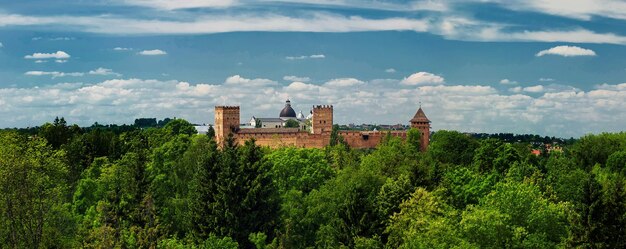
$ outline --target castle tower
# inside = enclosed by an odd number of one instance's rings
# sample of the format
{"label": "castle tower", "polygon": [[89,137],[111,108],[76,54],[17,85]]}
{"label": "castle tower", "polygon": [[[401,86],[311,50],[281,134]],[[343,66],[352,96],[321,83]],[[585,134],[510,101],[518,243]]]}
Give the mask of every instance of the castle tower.
{"label": "castle tower", "polygon": [[329,133],[332,131],[333,121],[333,105],[318,105],[313,107],[313,111],[311,123],[311,130],[313,134],[318,134]]}
{"label": "castle tower", "polygon": [[414,116],[410,121],[411,125],[411,128],[416,128],[420,131],[420,135],[421,141],[420,140],[421,147],[421,151],[426,151],[427,147],[428,148],[430,136],[430,120],[428,119],[420,106],[418,110]]}
{"label": "castle tower", "polygon": [[235,133],[239,130],[240,120],[240,106],[215,106],[215,120],[214,127],[215,125],[216,142],[221,146],[230,133]]}

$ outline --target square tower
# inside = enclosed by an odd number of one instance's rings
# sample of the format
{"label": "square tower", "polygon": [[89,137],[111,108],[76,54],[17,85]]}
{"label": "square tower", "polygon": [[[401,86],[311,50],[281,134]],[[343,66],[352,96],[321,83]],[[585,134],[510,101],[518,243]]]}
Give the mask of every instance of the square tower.
{"label": "square tower", "polygon": [[240,120],[240,106],[215,106],[215,120],[214,127],[215,125],[216,142],[221,146],[230,133],[235,133],[239,130]]}
{"label": "square tower", "polygon": [[329,133],[332,131],[333,121],[333,105],[318,105],[313,107],[313,113],[311,123],[311,130],[313,134],[320,134]]}

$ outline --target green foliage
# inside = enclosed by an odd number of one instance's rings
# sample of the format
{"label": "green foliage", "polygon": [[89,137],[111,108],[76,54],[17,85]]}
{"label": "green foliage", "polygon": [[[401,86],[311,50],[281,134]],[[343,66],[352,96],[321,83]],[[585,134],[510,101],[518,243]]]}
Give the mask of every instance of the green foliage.
{"label": "green foliage", "polygon": [[484,175],[474,172],[467,168],[459,168],[457,169],[448,171],[445,175],[441,185],[445,194],[449,200],[448,202],[454,207],[458,209],[463,210],[467,205],[478,204],[480,199],[490,193],[494,185],[497,181],[497,178],[494,174]]}
{"label": "green foliage", "polygon": [[624,151],[618,151],[613,153],[609,156],[607,160],[606,167],[610,169],[611,171],[621,173],[622,175],[626,175],[626,150],[622,150]]}
{"label": "green foliage", "polygon": [[597,135],[588,135],[583,137],[576,143],[572,147],[571,152],[576,161],[589,170],[596,164],[605,165],[609,156],[617,151],[626,150],[626,132],[620,133],[604,133]]}
{"label": "green foliage", "polygon": [[286,121],[284,127],[287,128],[299,128],[299,126],[300,126],[298,121],[293,119],[290,119]]}
{"label": "green foliage", "polygon": [[63,163],[63,151],[53,151],[43,139],[29,139],[11,132],[7,133],[0,132],[0,246],[8,248],[45,248],[57,246],[64,247],[72,247],[71,240],[74,224],[69,212],[69,205],[64,205],[67,188],[65,181],[68,167]]}
{"label": "green foliage", "polygon": [[462,239],[455,227],[455,210],[446,204],[441,199],[422,188],[418,188],[411,195],[409,199],[403,202],[400,206],[400,212],[391,217],[391,224],[387,227],[386,231],[389,235],[389,239],[387,243],[387,247],[392,248],[447,248],[451,247],[462,248],[467,248],[472,247],[470,244]]}
{"label": "green foliage", "polygon": [[348,148],[334,125],[330,146],[321,149],[287,148],[274,149],[257,147],[253,141],[237,141],[230,135],[221,148],[215,142],[212,128],[206,136],[197,135],[191,124],[183,120],[171,120],[167,125],[141,129],[132,127],[95,125],[86,129],[68,125],[61,117],[48,125],[26,131],[30,136],[0,131],[0,248],[391,248],[626,248],[626,133],[587,135],[560,153],[553,152],[540,157],[530,155],[531,144],[516,141],[514,136],[479,140],[458,132],[442,131],[435,133],[428,152],[419,152],[420,134],[414,130],[408,130],[406,140],[387,135],[376,149],[362,150]]}
{"label": "green foliage", "polygon": [[210,125],[207,132],[207,137],[211,138],[215,138],[215,130],[212,125]]}
{"label": "green foliage", "polygon": [[327,162],[323,151],[316,149],[299,149],[291,147],[286,147],[274,151],[266,156],[264,161],[271,170],[269,172],[276,186],[281,194],[291,190],[301,190],[304,194],[308,194],[311,190],[316,189],[326,181],[334,176],[335,172]]}
{"label": "green foliage", "polygon": [[156,248],[169,249],[235,249],[239,248],[238,243],[231,238],[227,237],[220,238],[212,234],[207,238],[207,239],[197,244],[191,242],[187,242],[183,241],[173,238],[161,240]]}
{"label": "green foliage", "polygon": [[195,177],[194,183],[194,193],[192,200],[192,208],[195,226],[195,236],[202,239],[212,233],[221,236],[227,236],[233,238],[245,247],[251,247],[248,237],[251,232],[261,232],[273,236],[273,232],[277,222],[278,200],[277,192],[268,174],[269,169],[262,161],[263,153],[259,147],[255,145],[254,141],[246,141],[244,146],[238,147],[229,139],[221,152],[216,152],[214,141],[209,142],[209,155],[202,160],[201,169]]}
{"label": "green foliage", "polygon": [[429,147],[428,152],[432,155],[434,159],[442,163],[447,163],[457,165],[470,165],[474,156],[474,151],[478,146],[478,142],[469,136],[455,131],[440,130],[433,134]]}
{"label": "green foliage", "polygon": [[163,129],[168,133],[172,135],[176,135],[183,134],[190,136],[197,133],[196,129],[195,128],[192,124],[187,121],[183,119],[176,119],[169,122],[165,125]]}
{"label": "green foliage", "polygon": [[339,126],[338,124],[334,124],[331,131],[330,138],[329,146],[333,147],[339,144],[341,144],[347,147],[348,145],[345,141],[343,137],[338,133],[339,131]]}
{"label": "green foliage", "polygon": [[335,178],[327,183],[318,190],[313,191],[306,197],[305,204],[308,208],[305,219],[311,221],[315,234],[314,240],[317,247],[336,247],[340,245],[354,246],[354,237],[370,237],[381,232],[383,219],[376,210],[377,202],[377,195],[384,182],[382,178],[367,170],[345,169]]}
{"label": "green foliage", "polygon": [[410,153],[416,153],[420,152],[421,141],[421,137],[420,132],[417,128],[412,128],[407,131],[406,143]]}
{"label": "green foliage", "polygon": [[460,223],[462,232],[468,241],[483,248],[526,247],[556,247],[568,236],[567,213],[568,209],[566,203],[554,203],[545,198],[538,187],[531,184],[510,181],[498,183],[492,192],[483,199],[479,205],[470,207],[464,212]]}

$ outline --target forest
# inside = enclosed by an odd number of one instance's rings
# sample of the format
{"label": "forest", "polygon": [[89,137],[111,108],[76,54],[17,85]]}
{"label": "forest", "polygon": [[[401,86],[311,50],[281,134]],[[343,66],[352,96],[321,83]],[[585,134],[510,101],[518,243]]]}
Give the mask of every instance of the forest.
{"label": "forest", "polygon": [[0,248],[361,248],[626,248],[626,133],[589,134],[571,141],[562,151],[532,156],[529,143],[505,141],[497,138],[475,138],[456,131],[439,130],[433,134],[427,151],[419,152],[419,132],[410,130],[406,141],[388,135],[375,150],[350,149],[337,135],[323,150],[287,147],[273,149],[257,146],[252,139],[238,146],[230,137],[221,148],[210,134],[198,135],[190,123],[181,119],[171,120],[162,127],[140,128],[131,126],[82,128],[58,119],[27,131],[12,129],[0,131]]}

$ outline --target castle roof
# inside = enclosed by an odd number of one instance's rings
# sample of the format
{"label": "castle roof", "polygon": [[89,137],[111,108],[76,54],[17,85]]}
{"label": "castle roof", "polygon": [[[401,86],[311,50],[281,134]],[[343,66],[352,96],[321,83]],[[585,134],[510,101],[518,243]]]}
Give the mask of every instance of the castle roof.
{"label": "castle roof", "polygon": [[411,122],[429,122],[430,124],[430,121],[426,116],[424,112],[421,107],[420,107],[414,116],[410,121]]}
{"label": "castle roof", "polygon": [[282,118],[295,118],[297,117],[296,113],[292,107],[291,106],[289,98],[286,102],[285,106],[281,111],[279,117]]}
{"label": "castle roof", "polygon": [[266,134],[281,133],[296,133],[300,131],[300,129],[298,128],[244,128],[246,129],[241,129],[237,132],[240,134],[255,134],[262,133]]}

